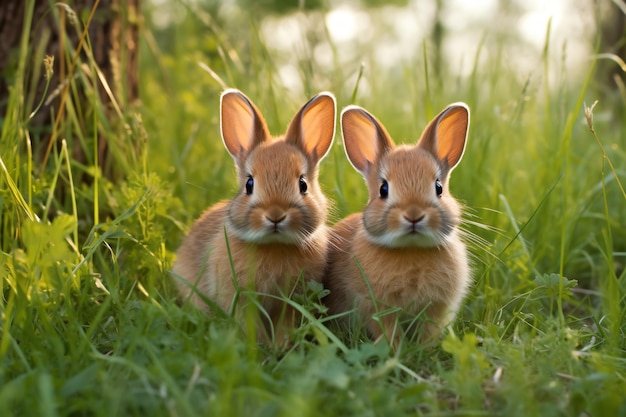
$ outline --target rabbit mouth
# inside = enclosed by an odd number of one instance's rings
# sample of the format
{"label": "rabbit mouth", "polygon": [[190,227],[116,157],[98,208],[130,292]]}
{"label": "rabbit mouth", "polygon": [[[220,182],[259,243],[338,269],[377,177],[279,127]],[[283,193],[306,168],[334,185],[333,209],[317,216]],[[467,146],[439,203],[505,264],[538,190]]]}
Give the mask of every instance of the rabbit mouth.
{"label": "rabbit mouth", "polygon": [[412,230],[402,236],[400,236],[396,239],[398,247],[419,247],[426,248],[439,246],[443,243],[439,236],[431,232],[422,230]]}
{"label": "rabbit mouth", "polygon": [[419,248],[430,248],[440,246],[445,243],[445,237],[442,236],[425,227],[409,227],[382,235],[374,236],[368,234],[369,239],[374,243],[384,247],[393,248],[408,248],[412,247]]}
{"label": "rabbit mouth", "polygon": [[259,235],[252,239],[247,239],[249,242],[257,244],[285,244],[292,245],[297,243],[301,240],[288,233],[270,233]]}
{"label": "rabbit mouth", "polygon": [[286,215],[278,219],[274,220],[268,217],[267,216],[265,220],[264,231],[267,235],[273,235],[275,236],[289,234],[288,225],[288,220]]}
{"label": "rabbit mouth", "polygon": [[407,233],[410,234],[423,234],[424,230],[425,229],[423,225],[419,224],[410,224],[408,225],[407,226]]}
{"label": "rabbit mouth", "polygon": [[233,230],[235,236],[244,241],[255,244],[270,244],[274,243],[285,244],[296,244],[302,240],[300,234],[283,226],[277,227],[268,225],[261,228],[252,229],[252,228],[243,229],[239,228]]}
{"label": "rabbit mouth", "polygon": [[418,225],[410,225],[405,230],[404,237],[410,240],[423,241],[432,240],[434,237],[433,233],[428,229],[422,226]]}
{"label": "rabbit mouth", "polygon": [[441,242],[441,237],[425,223],[420,222],[418,223],[412,223],[406,224],[400,232],[398,238],[402,240],[403,238],[411,246],[438,246]]}
{"label": "rabbit mouth", "polygon": [[260,232],[255,240],[254,238],[255,243],[264,244],[274,243],[287,244],[295,244],[301,241],[303,239],[299,234],[287,229],[285,226],[277,225],[272,225],[267,227],[264,231]]}

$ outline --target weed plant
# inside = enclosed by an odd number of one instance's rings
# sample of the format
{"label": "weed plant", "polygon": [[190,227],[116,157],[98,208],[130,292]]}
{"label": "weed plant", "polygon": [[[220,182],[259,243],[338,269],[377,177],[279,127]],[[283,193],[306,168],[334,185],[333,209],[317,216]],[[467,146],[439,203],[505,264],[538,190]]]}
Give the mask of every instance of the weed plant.
{"label": "weed plant", "polygon": [[[63,108],[36,107],[33,95],[30,60],[37,52],[26,36],[33,23],[28,13],[0,139],[0,415],[76,416],[81,415],[350,416],[460,415],[547,416],[626,416],[626,193],[626,132],[623,93],[599,96],[592,59],[581,78],[563,73],[555,83],[547,77],[553,53],[548,26],[544,53],[536,53],[537,72],[521,77],[498,52],[508,45],[485,34],[487,41],[476,46],[476,64],[470,76],[454,75],[452,63],[435,73],[430,66],[431,45],[425,40],[421,54],[392,68],[379,64],[371,50],[364,48],[357,61],[318,68],[309,44],[298,55],[301,92],[290,91],[279,82],[277,63],[283,59],[264,39],[255,16],[242,14],[239,27],[223,26],[196,6],[190,7],[184,21],[163,30],[146,24],[141,33],[140,108],[109,112],[95,88],[101,84],[91,54],[81,54],[63,94]],[[225,86],[240,88],[260,107],[273,133],[282,133],[291,115],[315,92],[328,89],[336,94],[339,108],[354,103],[366,107],[384,123],[397,142],[414,142],[429,119],[449,102],[466,101],[472,112],[468,148],[451,181],[451,192],[466,205],[463,229],[471,251],[474,285],[457,318],[444,332],[442,340],[427,347],[405,339],[400,350],[392,351],[384,343],[374,344],[363,332],[337,329],[323,313],[322,288],[312,286],[306,296],[292,301],[303,314],[302,326],[294,332],[289,349],[257,344],[229,314],[209,316],[188,305],[179,306],[169,273],[175,252],[189,226],[205,207],[236,193],[234,167],[219,138],[219,93]],[[322,162],[321,183],[334,204],[332,222],[364,207],[366,186],[344,157],[339,132],[331,154]],[[34,150],[28,116],[34,111],[51,111],[58,121],[46,164]],[[96,151],[101,140],[109,142],[111,162],[124,177],[114,183],[104,177]],[[78,45],[67,45],[67,55],[54,58],[71,66]],[[71,158],[77,146],[90,158],[82,163]],[[145,7],[145,23],[156,9]],[[85,36],[83,48],[90,52],[90,39]],[[334,54],[342,52],[326,37]],[[139,155],[129,151],[139,142]],[[487,62],[477,60],[488,50]]]}

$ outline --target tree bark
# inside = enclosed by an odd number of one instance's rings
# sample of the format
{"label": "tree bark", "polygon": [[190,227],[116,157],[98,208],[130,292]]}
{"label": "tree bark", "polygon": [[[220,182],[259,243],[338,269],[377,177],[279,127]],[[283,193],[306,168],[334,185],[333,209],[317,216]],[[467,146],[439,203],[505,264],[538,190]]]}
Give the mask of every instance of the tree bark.
{"label": "tree bark", "polygon": [[[612,2],[607,2],[606,9],[602,17],[601,24],[599,29],[601,38],[600,53],[607,53],[614,54],[623,60],[626,60],[626,14]],[[598,63],[598,78],[608,91],[613,91],[616,85],[623,84],[624,71],[615,61],[600,60]]]}
{"label": "tree bark", "polygon": [[[69,59],[75,52],[82,32],[94,8],[95,12],[88,28],[89,46],[97,66],[101,71],[115,100],[122,109],[138,101],[138,38],[140,14],[140,0],[65,0],[64,6],[50,0],[35,0],[29,43],[30,48],[25,83],[25,105],[29,112],[43,96],[46,82],[43,72],[43,55],[54,56],[54,73],[51,79],[45,104],[28,124],[35,154],[42,156],[48,146],[54,122],[53,117],[64,110],[60,107],[60,92],[68,81]],[[0,7],[0,119],[6,114],[9,90],[14,80],[27,0],[2,0]],[[91,155],[92,159],[97,157],[100,166],[107,167],[108,149],[106,138],[98,141],[98,155]],[[74,157],[83,162],[88,159],[80,145],[72,148]],[[108,106],[112,103],[102,84],[98,82],[101,101]],[[78,92],[78,97],[85,97],[84,92]],[[83,44],[82,57],[87,46]],[[77,26],[76,19],[81,22]]]}

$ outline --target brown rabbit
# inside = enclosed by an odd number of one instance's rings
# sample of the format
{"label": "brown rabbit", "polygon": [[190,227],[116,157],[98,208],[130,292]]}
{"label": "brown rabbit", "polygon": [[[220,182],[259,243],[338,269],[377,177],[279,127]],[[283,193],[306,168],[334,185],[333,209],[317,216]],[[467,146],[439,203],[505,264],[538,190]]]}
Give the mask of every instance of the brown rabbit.
{"label": "brown rabbit", "polygon": [[325,285],[330,291],[327,302],[331,314],[336,314],[356,308],[371,335],[378,340],[384,335],[390,343],[398,346],[400,331],[396,327],[397,319],[420,317],[419,340],[424,341],[437,334],[440,327],[453,318],[471,282],[465,245],[459,237],[460,206],[449,193],[448,184],[450,173],[463,156],[469,125],[469,109],[464,103],[457,103],[449,106],[430,122],[416,146],[401,145],[396,147],[383,125],[371,114],[358,106],[349,106],[342,112],[341,125],[346,154],[351,163],[365,178],[369,191],[369,200],[363,212],[348,216],[333,227],[331,234],[328,270],[324,280]]}
{"label": "brown rabbit", "polygon": [[[237,287],[257,290],[260,294],[261,305],[271,320],[277,338],[283,338],[287,329],[293,325],[293,312],[274,296],[293,292],[299,278],[321,282],[327,255],[328,231],[326,224],[328,203],[318,184],[318,164],[328,151],[334,138],[336,112],[335,99],[330,93],[321,93],[313,98],[300,109],[291,122],[285,136],[273,139],[261,114],[252,102],[239,91],[231,89],[221,94],[221,133],[224,145],[234,159],[237,170],[239,193],[230,201],[223,201],[206,210],[193,226],[178,251],[173,270],[181,294],[206,311],[207,305],[192,291],[193,286],[223,309],[228,310],[233,302]],[[260,328],[259,337],[263,340],[272,332],[268,321],[265,329]]]}

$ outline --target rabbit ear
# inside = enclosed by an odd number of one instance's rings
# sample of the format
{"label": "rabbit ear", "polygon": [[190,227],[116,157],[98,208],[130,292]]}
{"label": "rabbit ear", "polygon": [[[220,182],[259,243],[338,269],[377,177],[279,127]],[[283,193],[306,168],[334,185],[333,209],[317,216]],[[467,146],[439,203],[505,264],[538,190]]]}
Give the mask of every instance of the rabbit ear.
{"label": "rabbit ear", "polygon": [[287,142],[295,143],[307,156],[313,163],[317,163],[326,155],[329,150],[334,138],[335,128],[336,110],[335,97],[330,93],[322,92],[311,99],[304,105],[294,117],[290,124],[285,137]]}
{"label": "rabbit ear", "polygon": [[418,145],[430,151],[441,163],[445,173],[449,172],[458,164],[462,157],[464,152],[469,126],[470,112],[468,106],[464,103],[459,102],[450,105],[431,121],[423,133]]}
{"label": "rabbit ear", "polygon": [[380,157],[388,153],[394,146],[393,142],[383,125],[372,115],[364,109],[360,107],[351,105],[345,108],[342,113],[341,118],[341,127],[344,143],[346,153],[351,163],[362,175],[367,176],[368,171],[370,166],[378,161]]}
{"label": "rabbit ear", "polygon": [[220,101],[221,116],[220,123],[221,133],[224,144],[231,156],[237,160],[242,159],[252,148],[265,141],[270,137],[269,131],[263,117],[253,103],[242,93],[235,89],[228,89],[222,93]]}

